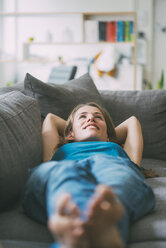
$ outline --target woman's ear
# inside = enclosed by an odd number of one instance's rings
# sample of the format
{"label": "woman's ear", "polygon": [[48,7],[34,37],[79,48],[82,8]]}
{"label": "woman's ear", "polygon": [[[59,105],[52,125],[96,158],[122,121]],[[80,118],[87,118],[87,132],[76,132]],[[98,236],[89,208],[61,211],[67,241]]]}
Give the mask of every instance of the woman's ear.
{"label": "woman's ear", "polygon": [[67,140],[74,140],[74,135],[73,131],[70,131],[67,137]]}

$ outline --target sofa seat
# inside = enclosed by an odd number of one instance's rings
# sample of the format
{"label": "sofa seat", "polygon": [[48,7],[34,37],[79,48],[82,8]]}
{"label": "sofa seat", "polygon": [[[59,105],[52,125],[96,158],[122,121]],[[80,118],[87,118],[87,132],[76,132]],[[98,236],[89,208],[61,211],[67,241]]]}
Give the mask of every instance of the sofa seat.
{"label": "sofa seat", "polygon": [[[1,247],[6,248],[15,247],[20,248],[29,247],[27,248],[47,247],[52,243],[53,239],[50,233],[46,228],[45,226],[41,224],[26,216],[23,212],[19,203],[16,206],[11,208],[10,210],[3,212],[0,213],[0,242],[4,245]],[[31,245],[27,246],[26,243]]]}
{"label": "sofa seat", "polygon": [[0,244],[0,247],[3,248],[48,248],[49,246],[49,244],[47,243],[33,242],[23,241],[25,242],[21,241],[14,241],[6,240],[2,240]]}
{"label": "sofa seat", "polygon": [[[166,173],[164,169],[166,161],[155,160],[153,159],[143,159],[142,165],[147,169],[149,168],[154,170],[155,172],[159,174],[159,177],[146,179],[149,184],[153,187],[156,199],[156,205],[152,212],[138,221],[132,225],[130,239],[129,244],[129,248],[143,248],[147,247],[154,248],[161,248],[166,247],[166,213],[165,209],[166,203]],[[48,231],[45,226],[31,219],[24,214],[19,203],[13,209],[0,213],[0,238],[4,248],[13,248],[17,247],[22,248],[29,248],[48,247],[52,243],[53,239]]]}
{"label": "sofa seat", "polygon": [[128,246],[127,248],[165,248],[166,246],[166,241],[148,241],[150,242],[145,242],[133,243],[133,244]]}
{"label": "sofa seat", "polygon": [[153,159],[143,158],[142,163],[143,164],[141,164],[143,168],[147,169],[151,169],[160,177],[166,177],[166,161],[162,160]]}
{"label": "sofa seat", "polygon": [[[151,178],[147,179],[147,181],[152,187],[154,191],[156,200],[156,205],[152,212],[138,221],[134,224],[132,226],[130,235],[130,239],[129,243],[136,243],[137,241],[137,245],[142,243],[144,242],[157,241],[161,241],[161,247],[158,243],[156,246],[149,246],[147,245],[146,247],[155,247],[159,248],[162,247],[166,247],[166,213],[165,209],[166,203],[166,177],[159,177],[155,178]],[[132,248],[137,247],[139,247],[133,244]],[[146,246],[140,245],[139,248],[145,247]],[[165,246],[163,246],[163,242],[165,242]]]}

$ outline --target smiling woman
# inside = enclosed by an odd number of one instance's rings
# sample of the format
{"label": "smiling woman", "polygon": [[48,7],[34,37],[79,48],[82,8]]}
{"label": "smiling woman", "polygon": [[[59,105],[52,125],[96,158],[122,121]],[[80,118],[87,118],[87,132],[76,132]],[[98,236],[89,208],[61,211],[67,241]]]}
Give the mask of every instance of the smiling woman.
{"label": "smiling woman", "polygon": [[104,116],[103,115],[99,110],[98,108],[90,105],[87,105],[80,107],[75,113],[73,120],[73,127],[67,135],[67,139],[69,140],[78,141],[82,141],[93,138],[93,139],[103,141],[108,141],[109,139],[107,133],[107,128]]}
{"label": "smiling woman", "polygon": [[[42,129],[43,141],[43,160],[48,162],[44,163],[39,166],[32,172],[26,185],[23,200],[23,206],[26,213],[41,222],[47,222],[50,231],[63,247],[78,247],[82,248],[93,247],[100,247],[105,248],[110,247],[119,248],[123,247],[127,243],[130,224],[134,222],[147,213],[154,207],[154,195],[150,186],[146,184],[145,180],[139,168],[141,161],[143,144],[141,126],[139,122],[135,117],[131,117],[115,128],[112,122],[111,118],[105,110],[95,103],[87,103],[76,107],[69,116],[67,122],[57,116],[49,113],[44,120]],[[60,247],[57,243],[52,247]]]}
{"label": "smiling woman", "polygon": [[[109,141],[113,141],[118,143],[114,126],[112,120],[110,116],[105,109],[101,108],[98,104],[94,103],[90,102],[92,103],[82,104],[78,105],[72,112],[69,117],[67,121],[66,126],[64,133],[65,142],[68,143],[66,142],[78,141],[76,136],[79,131],[78,129],[86,130],[87,129],[87,131],[91,129],[94,130],[94,135],[92,135],[92,132],[90,137],[88,137],[88,132],[83,132],[83,134],[82,139],[85,140],[93,137],[93,140]],[[96,133],[94,128],[93,127],[97,127],[96,128]],[[87,127],[92,127],[88,129],[87,128]],[[98,129],[99,132],[97,132]]]}

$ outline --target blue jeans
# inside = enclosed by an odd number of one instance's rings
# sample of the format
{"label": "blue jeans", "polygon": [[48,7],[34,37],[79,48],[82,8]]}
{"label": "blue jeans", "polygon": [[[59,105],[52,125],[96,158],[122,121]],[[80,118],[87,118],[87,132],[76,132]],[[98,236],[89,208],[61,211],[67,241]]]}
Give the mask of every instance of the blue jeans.
{"label": "blue jeans", "polygon": [[[144,178],[137,165],[136,165],[127,158],[117,157],[106,155],[98,155],[78,161],[69,160],[57,162],[53,161],[47,162],[42,164],[33,170],[26,184],[23,199],[23,206],[26,213],[33,218],[34,218],[42,223],[46,223],[47,219],[56,211],[55,207],[55,203],[59,197],[63,192],[67,192],[72,196],[72,200],[76,203],[81,211],[81,218],[86,219],[86,210],[88,201],[94,193],[95,189],[98,184],[102,184],[110,186],[113,190],[118,198],[122,203],[125,209],[125,213],[118,225],[119,231],[124,242],[127,243],[130,225],[141,217],[147,214],[155,205],[155,200],[153,192],[150,186],[146,183]],[[56,243],[54,247],[60,247]]]}

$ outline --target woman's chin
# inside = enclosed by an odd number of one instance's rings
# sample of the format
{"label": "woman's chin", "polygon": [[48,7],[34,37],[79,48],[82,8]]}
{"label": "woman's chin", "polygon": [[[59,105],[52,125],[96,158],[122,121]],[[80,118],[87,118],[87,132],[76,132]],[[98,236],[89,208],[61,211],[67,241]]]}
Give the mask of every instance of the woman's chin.
{"label": "woman's chin", "polygon": [[83,141],[100,141],[99,137],[93,136],[89,136],[91,137],[88,137],[82,140]]}

